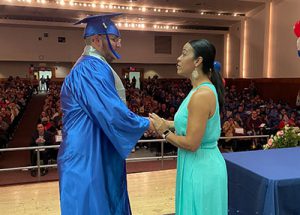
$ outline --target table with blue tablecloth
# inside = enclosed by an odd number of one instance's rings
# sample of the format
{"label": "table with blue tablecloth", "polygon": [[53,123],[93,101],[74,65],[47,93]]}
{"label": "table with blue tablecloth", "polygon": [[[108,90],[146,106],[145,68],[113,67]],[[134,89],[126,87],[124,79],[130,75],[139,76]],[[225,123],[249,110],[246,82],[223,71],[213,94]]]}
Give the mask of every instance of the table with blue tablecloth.
{"label": "table with blue tablecloth", "polygon": [[295,147],[293,148],[277,149],[253,151],[229,153],[223,153],[227,166],[228,176],[229,212],[230,215],[234,214],[257,215],[255,214],[272,215],[300,215],[300,147]]}

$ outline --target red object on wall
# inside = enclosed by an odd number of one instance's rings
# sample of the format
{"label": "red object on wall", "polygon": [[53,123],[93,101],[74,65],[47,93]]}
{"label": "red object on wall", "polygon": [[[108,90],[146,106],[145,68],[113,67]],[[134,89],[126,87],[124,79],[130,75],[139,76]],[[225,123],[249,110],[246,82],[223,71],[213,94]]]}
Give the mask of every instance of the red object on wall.
{"label": "red object on wall", "polygon": [[294,26],[294,32],[297,37],[300,37],[300,20],[296,22]]}

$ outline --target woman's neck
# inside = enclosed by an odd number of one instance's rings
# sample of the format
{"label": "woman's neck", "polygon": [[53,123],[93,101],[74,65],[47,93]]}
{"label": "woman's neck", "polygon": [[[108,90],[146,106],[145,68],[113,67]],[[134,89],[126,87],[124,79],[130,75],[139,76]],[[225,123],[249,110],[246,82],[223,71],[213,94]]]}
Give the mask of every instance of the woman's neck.
{"label": "woman's neck", "polygon": [[202,75],[199,74],[199,77],[197,79],[193,78],[190,78],[193,88],[194,89],[197,87],[201,84],[206,82],[211,83],[210,79],[206,76]]}

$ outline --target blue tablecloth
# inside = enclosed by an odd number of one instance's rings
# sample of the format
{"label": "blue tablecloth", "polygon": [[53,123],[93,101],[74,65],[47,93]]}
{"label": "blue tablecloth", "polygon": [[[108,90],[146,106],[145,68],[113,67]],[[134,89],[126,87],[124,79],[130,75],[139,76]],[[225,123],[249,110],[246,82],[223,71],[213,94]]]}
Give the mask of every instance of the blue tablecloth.
{"label": "blue tablecloth", "polygon": [[275,149],[271,150],[229,153],[223,154],[226,162],[228,174],[229,213],[230,214],[240,214],[253,215],[257,214],[270,215],[300,215],[300,147],[295,148]]}

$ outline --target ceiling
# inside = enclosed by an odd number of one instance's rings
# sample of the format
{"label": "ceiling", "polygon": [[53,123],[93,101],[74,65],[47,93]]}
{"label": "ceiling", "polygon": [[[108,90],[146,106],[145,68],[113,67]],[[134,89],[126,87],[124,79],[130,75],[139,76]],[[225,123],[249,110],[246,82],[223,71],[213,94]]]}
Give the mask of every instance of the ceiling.
{"label": "ceiling", "polygon": [[[149,0],[122,0],[114,1],[76,0],[2,0],[0,3],[0,14],[1,24],[22,24],[22,21],[38,23],[46,26],[50,24],[55,26],[55,22],[60,24],[57,26],[71,26],[71,24],[88,15],[103,13],[120,12],[124,14],[115,19],[116,22],[125,23],[143,23],[147,26],[158,24],[179,26],[179,28],[200,29],[205,28],[213,30],[225,30],[245,17],[248,12],[265,4],[265,0]],[[142,11],[142,7],[146,8],[146,11]],[[70,1],[74,5],[70,5]],[[44,4],[40,3],[44,1]]]}

